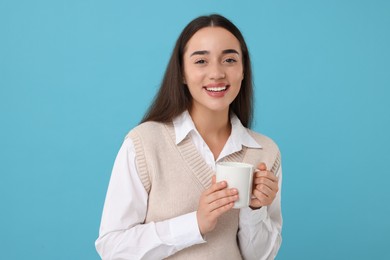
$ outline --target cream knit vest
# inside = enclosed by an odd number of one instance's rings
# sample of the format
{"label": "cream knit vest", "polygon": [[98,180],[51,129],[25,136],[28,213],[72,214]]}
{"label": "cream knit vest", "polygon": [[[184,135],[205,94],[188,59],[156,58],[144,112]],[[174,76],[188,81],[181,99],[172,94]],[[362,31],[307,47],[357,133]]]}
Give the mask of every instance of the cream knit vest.
{"label": "cream knit vest", "polygon": [[[167,124],[153,122],[146,122],[133,129],[127,137],[132,139],[136,153],[136,164],[139,176],[148,194],[148,205],[145,223],[161,221],[191,212],[196,211],[201,193],[211,185],[211,177],[216,173],[205,163],[188,135],[179,145],[175,144],[175,133],[173,123]],[[237,242],[237,238],[239,210],[233,209],[220,217],[216,228],[205,236],[206,243],[195,245],[180,251],[173,255],[168,259],[203,259],[223,260],[230,259],[242,259]],[[268,167],[272,166],[272,171],[276,172],[280,162],[279,150],[276,145],[271,139],[248,130],[252,136],[261,145],[263,149],[251,149],[244,147],[241,151],[225,157],[224,161],[241,161],[255,165],[264,161]]]}

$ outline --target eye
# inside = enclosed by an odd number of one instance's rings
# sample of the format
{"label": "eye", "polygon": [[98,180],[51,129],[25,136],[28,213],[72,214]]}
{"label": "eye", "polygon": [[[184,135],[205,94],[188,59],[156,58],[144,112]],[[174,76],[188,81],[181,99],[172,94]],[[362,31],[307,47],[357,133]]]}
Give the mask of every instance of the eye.
{"label": "eye", "polygon": [[199,59],[195,61],[195,64],[205,64],[206,62],[207,61],[203,59]]}
{"label": "eye", "polygon": [[226,61],[224,62],[231,64],[237,62],[237,60],[233,58],[228,58],[224,60]]}

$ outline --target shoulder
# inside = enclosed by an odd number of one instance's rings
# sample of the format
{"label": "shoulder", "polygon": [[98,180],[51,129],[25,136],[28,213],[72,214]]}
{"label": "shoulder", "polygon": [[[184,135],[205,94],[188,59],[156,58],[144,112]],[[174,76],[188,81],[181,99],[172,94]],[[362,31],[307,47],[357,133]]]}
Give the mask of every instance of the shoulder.
{"label": "shoulder", "polygon": [[249,158],[250,158],[254,161],[253,165],[257,165],[261,162],[264,162],[270,168],[268,169],[276,175],[281,164],[281,154],[278,145],[271,138],[267,136],[253,131],[248,129],[248,133],[254,138],[259,145],[261,145],[261,149],[248,149],[247,153]]}
{"label": "shoulder", "polygon": [[257,143],[263,147],[263,149],[270,149],[274,150],[279,151],[279,150],[278,146],[274,140],[267,136],[260,133],[254,131],[250,129],[247,129],[248,133],[255,139]]}
{"label": "shoulder", "polygon": [[125,139],[130,138],[132,138],[136,136],[140,137],[144,136],[148,137],[153,136],[160,134],[162,130],[166,124],[158,122],[152,121],[148,121],[142,123],[130,130]]}
{"label": "shoulder", "polygon": [[157,151],[159,147],[163,149],[166,145],[168,141],[169,144],[174,137],[174,132],[172,123],[165,123],[150,121],[139,124],[134,128],[126,135],[125,140],[130,138],[134,144],[135,148],[143,147],[143,149],[149,149]]}

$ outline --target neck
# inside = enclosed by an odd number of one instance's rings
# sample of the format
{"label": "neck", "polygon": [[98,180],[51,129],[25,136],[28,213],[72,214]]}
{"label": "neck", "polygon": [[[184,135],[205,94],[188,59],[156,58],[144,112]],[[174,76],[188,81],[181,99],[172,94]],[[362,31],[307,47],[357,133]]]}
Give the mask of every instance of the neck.
{"label": "neck", "polygon": [[197,130],[204,140],[210,149],[214,156],[215,161],[217,159],[231,133],[231,127],[228,110],[224,111],[201,112],[201,111],[194,109],[190,110],[190,114]]}
{"label": "neck", "polygon": [[190,112],[191,117],[198,131],[202,136],[212,134],[210,135],[219,134],[229,131],[230,133],[230,127],[231,129],[229,115],[228,111],[215,112],[207,113],[200,112],[193,109]]}

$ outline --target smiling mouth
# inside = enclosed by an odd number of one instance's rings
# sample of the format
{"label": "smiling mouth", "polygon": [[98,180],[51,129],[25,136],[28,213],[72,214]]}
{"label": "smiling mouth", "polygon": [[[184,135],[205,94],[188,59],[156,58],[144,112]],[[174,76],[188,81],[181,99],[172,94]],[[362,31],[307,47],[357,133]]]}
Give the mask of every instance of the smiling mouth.
{"label": "smiling mouth", "polygon": [[227,90],[229,86],[221,86],[219,87],[205,87],[206,90],[212,92],[222,92]]}

